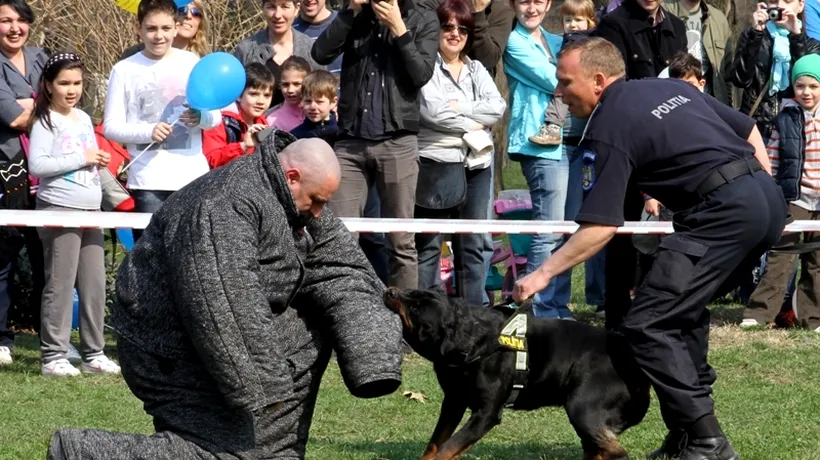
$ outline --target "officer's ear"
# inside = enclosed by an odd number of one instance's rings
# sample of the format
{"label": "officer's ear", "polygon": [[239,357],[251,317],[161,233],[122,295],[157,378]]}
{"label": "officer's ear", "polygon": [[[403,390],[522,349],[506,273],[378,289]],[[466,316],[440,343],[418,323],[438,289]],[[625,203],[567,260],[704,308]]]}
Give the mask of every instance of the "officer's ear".
{"label": "officer's ear", "polygon": [[601,94],[604,90],[606,88],[607,78],[604,74],[600,72],[596,72],[593,77],[594,83],[594,88],[597,94]]}

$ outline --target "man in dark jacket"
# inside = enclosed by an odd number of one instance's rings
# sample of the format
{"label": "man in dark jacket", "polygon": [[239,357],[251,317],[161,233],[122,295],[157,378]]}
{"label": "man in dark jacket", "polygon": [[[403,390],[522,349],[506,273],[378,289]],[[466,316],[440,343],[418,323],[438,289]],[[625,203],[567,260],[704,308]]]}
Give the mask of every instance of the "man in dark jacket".
{"label": "man in dark jacket", "polygon": [[174,194],[153,217],[143,236],[119,268],[117,283],[118,302],[112,313],[112,323],[119,334],[118,353],[125,381],[153,418],[156,434],[151,436],[90,430],[59,430],[52,436],[49,459],[67,460],[297,459],[303,459],[319,384],[333,347],[346,385],[354,396],[366,398],[390,394],[400,385],[401,329],[399,319],[383,307],[380,299],[383,287],[343,223],[323,208],[338,185],[341,171],[331,148],[319,139],[302,139],[279,151],[295,138],[286,133],[270,130],[261,132],[259,149],[207,174]]}
{"label": "man in dark jacket", "polygon": [[[334,146],[343,172],[341,186],[328,207],[341,217],[361,217],[367,199],[368,183],[376,183],[381,204],[381,217],[412,218],[415,207],[415,192],[418,173],[418,153],[417,136],[420,120],[420,89],[431,79],[439,40],[439,23],[437,15],[430,7],[407,0],[351,0],[315,42],[312,49],[312,57],[321,64],[330,64],[340,53],[344,53],[341,74],[341,93],[338,111],[341,135]],[[389,284],[402,288],[418,288],[417,256],[413,233],[389,233]]]}
{"label": "man in dark jacket", "polygon": [[634,79],[656,77],[667,67],[670,61],[678,52],[687,50],[686,26],[681,20],[661,7],[661,2],[657,0],[624,0],[620,6],[608,14],[604,15],[596,31],[597,35],[613,43],[619,50],[624,58],[627,79]]}
{"label": "man in dark jacket", "polygon": [[[624,59],[627,79],[656,78],[668,65],[677,52],[687,51],[686,26],[680,19],[662,8],[660,0],[624,0],[619,7],[604,15],[597,29],[594,33],[612,43],[617,47]],[[630,292],[640,277],[639,259],[630,235],[617,235],[607,244],[605,268],[605,306],[607,327],[613,328],[619,325],[632,302]],[[640,221],[645,201],[637,188],[630,186],[624,204],[625,219],[629,221]]]}

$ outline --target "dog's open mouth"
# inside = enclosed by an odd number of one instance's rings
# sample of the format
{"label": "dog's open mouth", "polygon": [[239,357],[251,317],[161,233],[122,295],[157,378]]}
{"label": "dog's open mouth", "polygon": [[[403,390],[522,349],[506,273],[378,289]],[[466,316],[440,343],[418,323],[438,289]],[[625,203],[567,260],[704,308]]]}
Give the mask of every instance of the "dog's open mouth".
{"label": "dog's open mouth", "polygon": [[383,299],[386,306],[392,311],[398,314],[406,328],[412,328],[412,323],[407,315],[405,305],[402,299],[401,290],[391,287],[385,291]]}

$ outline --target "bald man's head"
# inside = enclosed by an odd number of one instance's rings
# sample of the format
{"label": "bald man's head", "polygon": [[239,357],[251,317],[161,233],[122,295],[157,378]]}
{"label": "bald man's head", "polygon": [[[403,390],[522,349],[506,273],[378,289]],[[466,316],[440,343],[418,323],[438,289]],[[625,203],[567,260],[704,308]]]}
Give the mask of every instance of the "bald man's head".
{"label": "bald man's head", "polygon": [[290,144],[279,153],[279,158],[289,187],[299,212],[305,215],[319,216],[324,206],[331,198],[338,188],[341,180],[341,169],[334,151],[326,141],[316,138],[311,139],[300,139]]}

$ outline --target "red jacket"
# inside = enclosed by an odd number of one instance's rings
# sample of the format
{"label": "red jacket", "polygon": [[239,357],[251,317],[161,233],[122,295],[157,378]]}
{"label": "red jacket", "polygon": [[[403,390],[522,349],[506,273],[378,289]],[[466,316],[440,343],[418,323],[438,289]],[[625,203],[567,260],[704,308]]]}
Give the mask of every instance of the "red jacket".
{"label": "red jacket", "polygon": [[[95,136],[98,148],[110,154],[110,160],[106,167],[116,179],[122,166],[123,168],[126,160],[130,160],[130,155],[127,150],[117,143],[109,140],[104,136],[102,123],[94,126]],[[129,212],[133,211],[135,206],[133,198],[127,193],[124,183],[120,182],[122,188],[119,193],[109,190],[110,193],[114,193],[117,198],[112,198],[119,201],[114,211],[125,212]]]}
{"label": "red jacket", "polygon": [[[241,141],[244,137],[248,129],[248,125],[243,120],[240,114],[231,110],[222,110],[223,121],[219,126],[203,131],[203,152],[211,169],[227,164],[232,160],[244,154],[248,154],[253,153],[253,147],[249,148],[247,152],[243,152],[241,145]],[[239,141],[230,143],[228,141],[228,129],[224,118],[228,118],[232,121],[232,125],[240,127],[240,131],[236,137]],[[260,116],[253,122],[256,124],[266,124],[265,116]]]}

